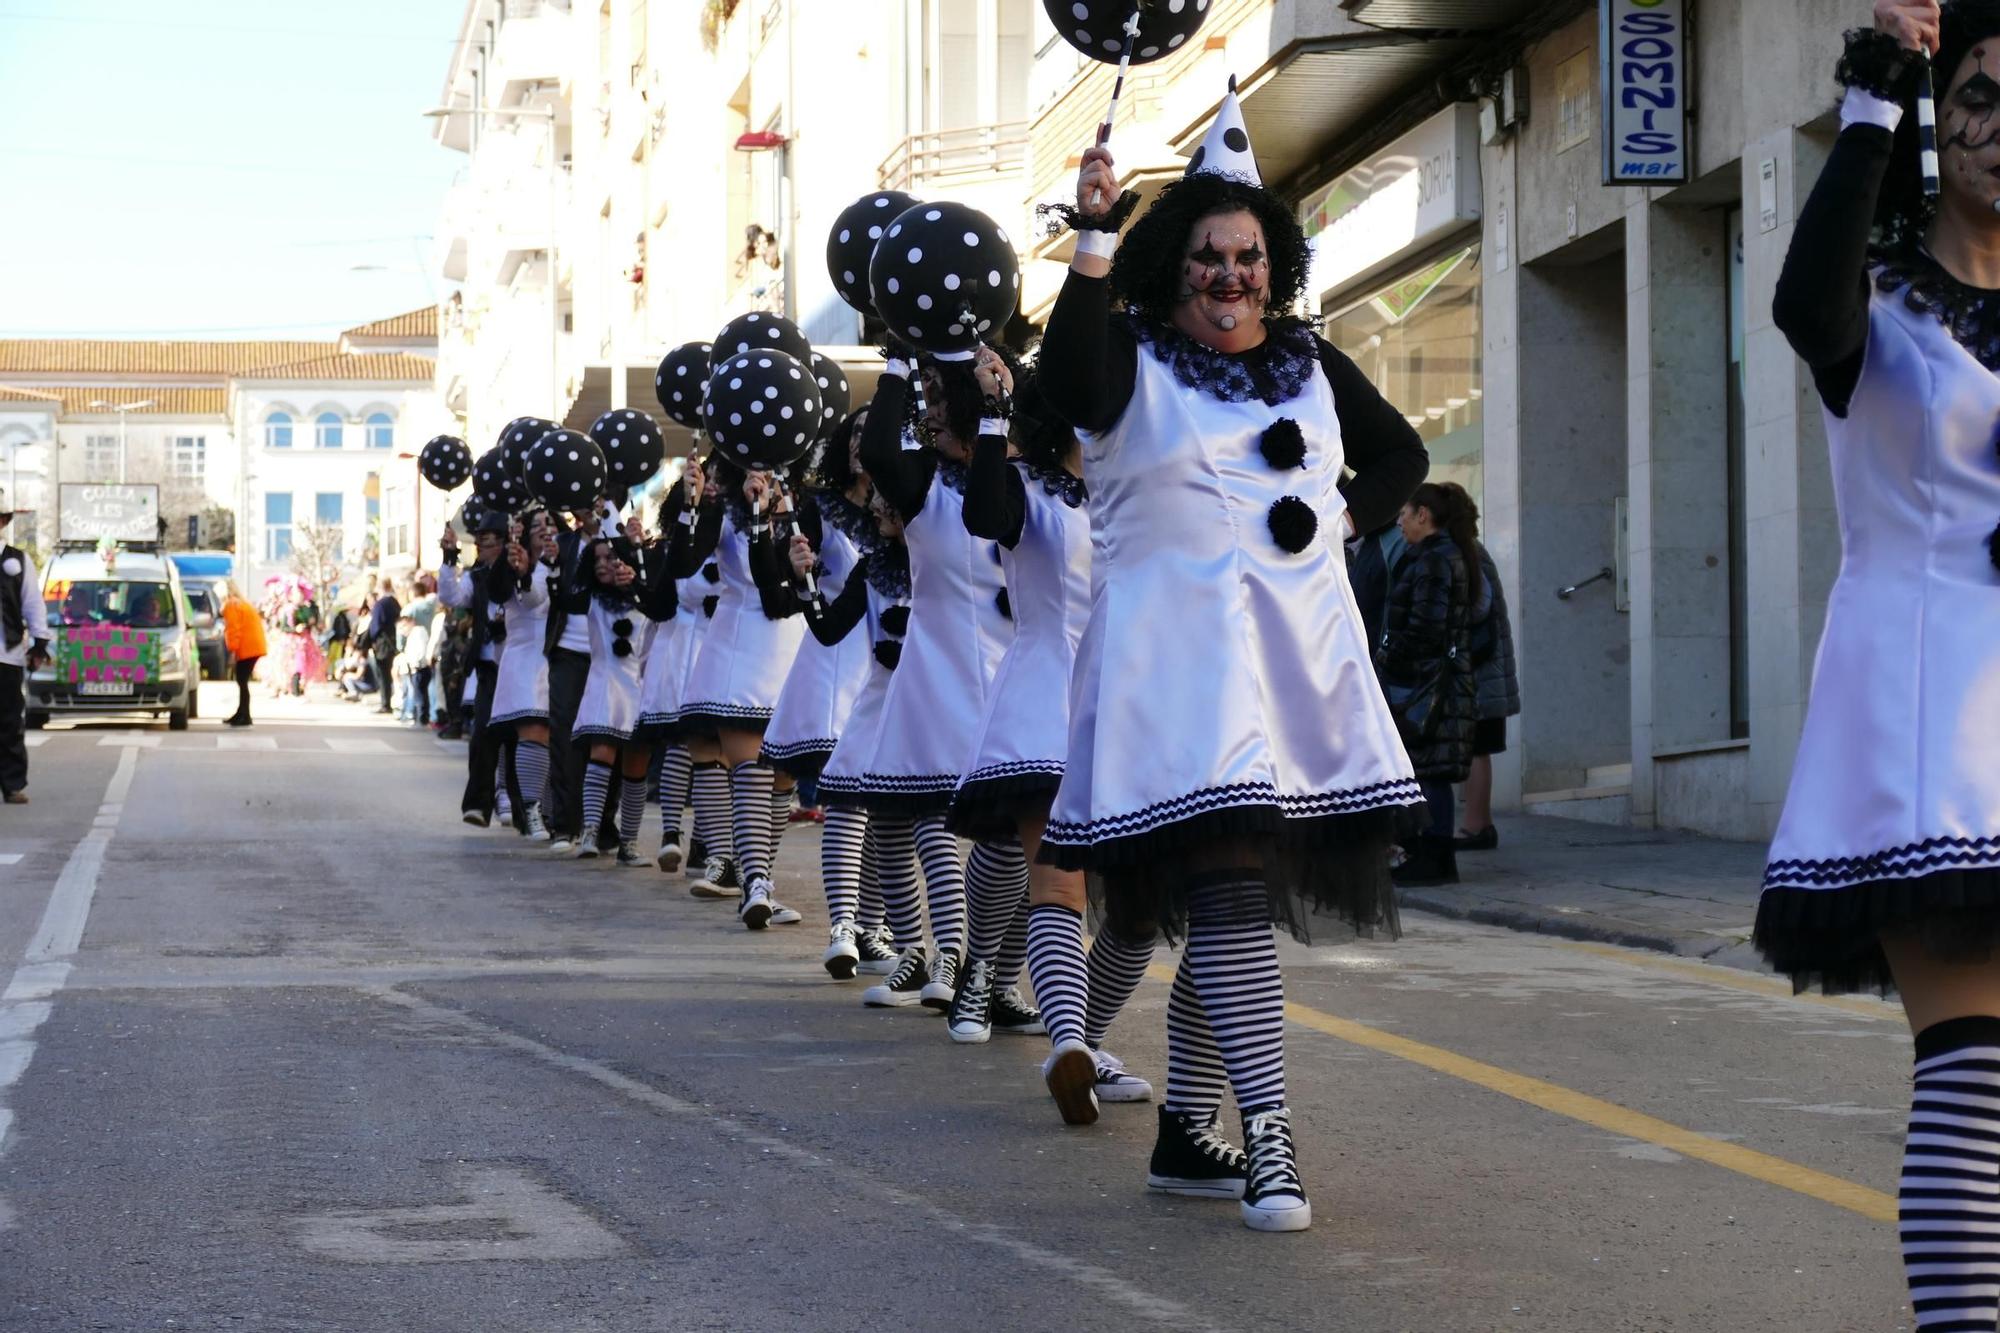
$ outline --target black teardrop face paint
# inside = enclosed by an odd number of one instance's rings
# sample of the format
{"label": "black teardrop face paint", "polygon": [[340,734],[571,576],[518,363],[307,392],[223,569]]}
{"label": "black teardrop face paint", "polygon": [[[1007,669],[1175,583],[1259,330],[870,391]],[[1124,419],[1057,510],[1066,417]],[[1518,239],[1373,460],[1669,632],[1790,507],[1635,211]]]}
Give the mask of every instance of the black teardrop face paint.
{"label": "black teardrop face paint", "polygon": [[2000,43],[1981,43],[1961,63],[1958,76],[1940,109],[1940,168],[1947,191],[1961,195],[1971,194],[1981,203],[2000,212]]}
{"label": "black teardrop face paint", "polygon": [[1194,305],[1199,315],[1222,331],[1234,330],[1243,321],[1260,319],[1269,300],[1270,264],[1262,230],[1254,215],[1246,211],[1211,216],[1195,222],[1184,258],[1180,300]]}

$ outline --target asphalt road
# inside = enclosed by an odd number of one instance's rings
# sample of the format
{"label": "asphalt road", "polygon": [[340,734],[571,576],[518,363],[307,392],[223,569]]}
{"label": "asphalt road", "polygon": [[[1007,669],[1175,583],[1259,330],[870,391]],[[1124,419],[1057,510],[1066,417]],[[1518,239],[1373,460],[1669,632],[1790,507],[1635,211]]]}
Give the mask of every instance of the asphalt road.
{"label": "asphalt road", "polygon": [[[691,900],[682,877],[552,860],[455,820],[463,751],[335,705],[287,709],[245,734],[104,724],[50,731],[32,753],[32,805],[0,813],[0,1063],[0,1329],[603,1331],[812,1329],[1879,1330],[1909,1327],[1891,1221],[1910,1045],[1896,1012],[1872,1001],[1813,1002],[1739,971],[1412,916],[1402,943],[1287,951],[1292,1106],[1317,1225],[1293,1237],[1248,1233],[1229,1204],[1150,1197],[1143,1187],[1153,1108],[1112,1106],[1091,1130],[1064,1130],[1039,1084],[1040,1039],[955,1048],[934,1015],[860,1008],[858,987],[825,980],[811,832],[787,838],[780,888],[808,914],[805,927],[747,935],[726,906]],[[1164,1083],[1164,984],[1146,983],[1110,1043],[1135,1070]]]}

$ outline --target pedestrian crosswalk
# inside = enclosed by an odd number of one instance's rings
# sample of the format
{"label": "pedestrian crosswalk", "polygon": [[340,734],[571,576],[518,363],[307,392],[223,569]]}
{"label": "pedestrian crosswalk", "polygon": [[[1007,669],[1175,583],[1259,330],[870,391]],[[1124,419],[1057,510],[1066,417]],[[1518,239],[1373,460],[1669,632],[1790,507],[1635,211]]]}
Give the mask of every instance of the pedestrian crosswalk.
{"label": "pedestrian crosswalk", "polygon": [[64,748],[75,745],[117,749],[129,748],[164,751],[329,753],[344,756],[416,755],[437,752],[463,756],[463,742],[433,740],[428,746],[418,736],[398,737],[405,744],[374,737],[328,736],[304,730],[275,729],[265,734],[195,731],[176,733],[167,731],[78,729],[28,733],[25,739],[30,748],[45,747],[54,743]]}

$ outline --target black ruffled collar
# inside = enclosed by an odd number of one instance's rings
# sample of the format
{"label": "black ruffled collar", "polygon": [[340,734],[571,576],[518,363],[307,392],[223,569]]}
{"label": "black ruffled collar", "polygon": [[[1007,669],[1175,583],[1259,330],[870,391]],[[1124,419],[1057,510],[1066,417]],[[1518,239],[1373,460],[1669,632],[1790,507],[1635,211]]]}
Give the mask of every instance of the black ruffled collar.
{"label": "black ruffled collar", "polygon": [[1889,296],[1901,291],[1904,303],[1911,311],[1938,319],[1957,342],[1990,371],[2000,373],[2000,292],[1972,287],[1955,279],[1926,251],[1915,249],[1893,254],[1874,254],[1876,289]]}
{"label": "black ruffled collar", "polygon": [[1152,322],[1129,310],[1126,315],[1129,329],[1138,341],[1151,346],[1155,355],[1182,384],[1223,402],[1240,403],[1255,399],[1273,407],[1296,398],[1308,387],[1319,358],[1317,339],[1308,325],[1293,319],[1267,320],[1268,336],[1260,346],[1240,354],[1222,353],[1196,341],[1169,325]]}
{"label": "black ruffled collar", "polygon": [[831,490],[819,490],[812,495],[824,522],[847,538],[861,554],[871,551],[883,540],[873,514],[866,506],[856,505],[840,492]]}
{"label": "black ruffled collar", "polygon": [[905,600],[911,595],[910,570],[906,544],[900,540],[881,539],[863,551],[863,573],[870,587],[880,596],[893,601]]}
{"label": "black ruffled collar", "polygon": [[[591,593],[594,599],[613,615],[629,614],[637,605],[637,597],[635,592],[610,589],[594,582],[591,586]],[[636,589],[638,585],[634,583],[631,588]]]}
{"label": "black ruffled collar", "polygon": [[963,495],[968,475],[968,469],[966,464],[949,459],[940,454],[937,457],[937,479],[958,494]]}
{"label": "black ruffled collar", "polygon": [[1088,493],[1083,479],[1061,468],[1050,468],[1018,459],[1016,462],[1030,479],[1040,483],[1046,494],[1059,500],[1071,509],[1079,508],[1086,502]]}

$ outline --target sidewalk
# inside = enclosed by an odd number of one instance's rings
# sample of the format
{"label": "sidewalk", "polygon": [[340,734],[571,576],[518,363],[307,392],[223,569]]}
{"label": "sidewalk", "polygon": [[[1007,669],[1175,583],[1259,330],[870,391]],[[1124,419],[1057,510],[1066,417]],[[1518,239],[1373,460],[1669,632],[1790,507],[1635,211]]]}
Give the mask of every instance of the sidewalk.
{"label": "sidewalk", "polygon": [[1399,891],[1404,908],[1513,929],[1661,951],[1751,970],[1766,971],[1750,942],[1765,854],[1764,844],[1727,842],[1674,831],[1624,828],[1539,816],[1504,816],[1497,819],[1501,845],[1493,852],[1459,854],[1460,885]]}

